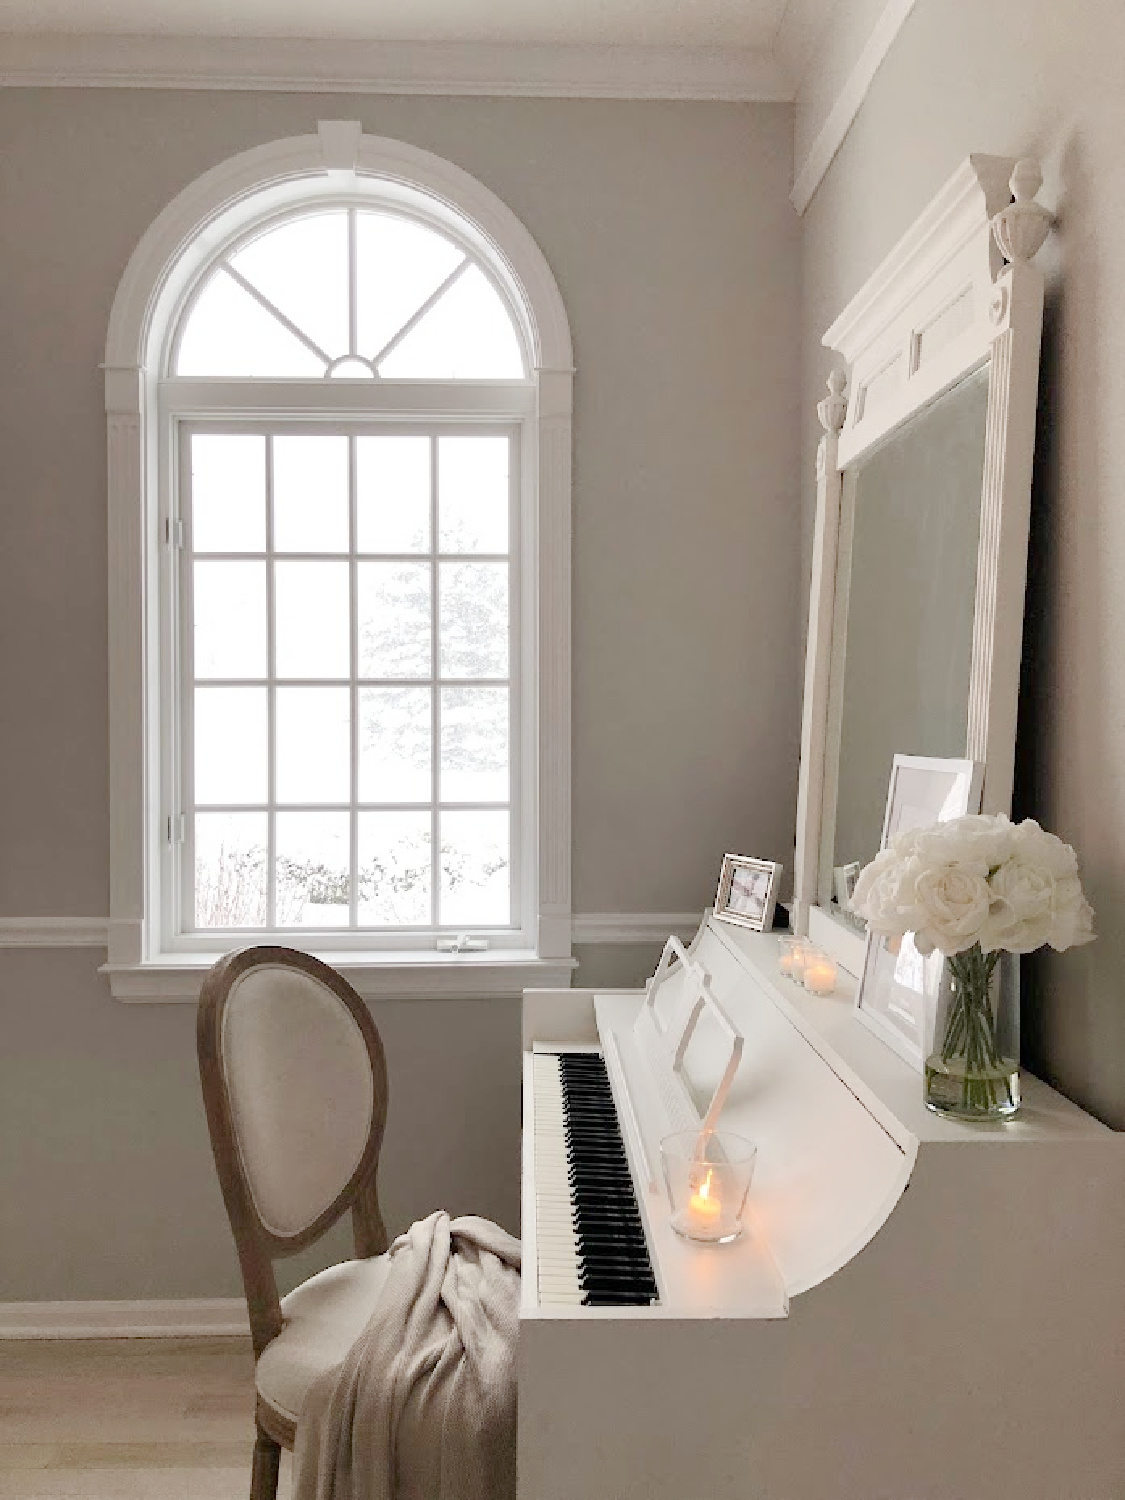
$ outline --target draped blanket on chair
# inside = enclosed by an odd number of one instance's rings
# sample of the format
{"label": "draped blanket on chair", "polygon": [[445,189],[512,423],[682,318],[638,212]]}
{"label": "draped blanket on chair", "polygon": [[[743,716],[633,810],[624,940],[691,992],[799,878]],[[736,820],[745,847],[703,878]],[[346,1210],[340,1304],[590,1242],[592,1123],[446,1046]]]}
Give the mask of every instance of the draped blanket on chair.
{"label": "draped blanket on chair", "polygon": [[293,1500],[514,1500],[516,1465],[516,1342],[518,1334],[520,1243],[488,1220],[437,1213],[417,1222],[391,1245],[389,1273],[371,1321],[340,1365],[326,1372],[311,1387],[299,1414],[294,1462]]}

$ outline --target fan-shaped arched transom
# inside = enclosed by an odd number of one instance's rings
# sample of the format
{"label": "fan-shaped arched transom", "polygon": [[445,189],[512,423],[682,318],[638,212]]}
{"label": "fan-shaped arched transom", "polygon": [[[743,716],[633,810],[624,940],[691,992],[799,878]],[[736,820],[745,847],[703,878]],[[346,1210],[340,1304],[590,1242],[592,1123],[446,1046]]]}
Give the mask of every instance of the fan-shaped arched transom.
{"label": "fan-shaped arched transom", "polygon": [[440,380],[525,378],[526,364],[517,330],[505,300],[485,270],[455,240],[401,213],[351,205],[295,214],[238,243],[211,268],[187,307],[174,345],[173,373],[181,376],[314,378],[327,377]]}

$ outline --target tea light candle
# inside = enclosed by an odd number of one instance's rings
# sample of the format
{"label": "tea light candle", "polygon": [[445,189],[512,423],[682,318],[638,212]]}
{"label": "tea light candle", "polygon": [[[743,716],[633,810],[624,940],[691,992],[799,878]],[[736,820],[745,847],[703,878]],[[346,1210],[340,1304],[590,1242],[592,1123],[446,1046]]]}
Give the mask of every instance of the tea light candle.
{"label": "tea light candle", "polygon": [[805,987],[812,993],[823,996],[833,993],[837,980],[837,963],[828,955],[818,952],[809,956],[805,964],[802,977]]}
{"label": "tea light candle", "polygon": [[690,1197],[686,1211],[686,1219],[691,1230],[705,1234],[714,1232],[720,1221],[722,1212],[722,1206],[719,1196],[715,1193],[714,1172],[709,1167],[705,1177],[697,1185]]}
{"label": "tea light candle", "polygon": [[669,1223],[674,1232],[687,1240],[703,1244],[720,1245],[734,1241],[743,1233],[742,1216],[757,1153],[755,1144],[728,1131],[680,1131],[660,1140],[660,1155],[671,1214]]}
{"label": "tea light candle", "polygon": [[802,978],[807,957],[806,945],[799,939],[781,939],[778,963],[782,973],[799,982]]}

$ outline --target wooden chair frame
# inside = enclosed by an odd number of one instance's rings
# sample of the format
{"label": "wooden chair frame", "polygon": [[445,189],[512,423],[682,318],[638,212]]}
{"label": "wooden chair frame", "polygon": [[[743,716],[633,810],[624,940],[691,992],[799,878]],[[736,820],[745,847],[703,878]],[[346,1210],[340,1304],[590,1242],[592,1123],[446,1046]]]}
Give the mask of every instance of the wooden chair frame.
{"label": "wooden chair frame", "polygon": [[[284,1327],[273,1261],[296,1253],[317,1239],[350,1208],[356,1258],[376,1257],[387,1249],[388,1237],[378,1201],[377,1172],[387,1110],[388,1088],[385,1054],[379,1032],[362,999],[335,970],[310,955],[280,946],[254,946],[227,955],[213,966],[202,985],[197,1018],[197,1047],[203,1097],[215,1163],[240,1262],[248,1307],[255,1361]],[[314,1221],[291,1235],[279,1235],[265,1227],[255,1205],[239,1147],[221,1048],[224,1015],[232,988],[245,974],[266,966],[292,969],[313,977],[336,995],[358,1024],[371,1062],[373,1082],[372,1121],[360,1162],[342,1190]],[[257,1437],[254,1450],[251,1500],[273,1500],[276,1490],[281,1447],[294,1448],[296,1426],[290,1417],[274,1408],[259,1394],[256,1399]]]}

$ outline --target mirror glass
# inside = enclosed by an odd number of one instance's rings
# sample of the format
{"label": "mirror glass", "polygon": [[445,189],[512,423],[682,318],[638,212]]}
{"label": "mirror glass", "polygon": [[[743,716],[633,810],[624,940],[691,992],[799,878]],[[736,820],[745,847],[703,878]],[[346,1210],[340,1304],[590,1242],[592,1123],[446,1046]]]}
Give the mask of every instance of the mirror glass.
{"label": "mirror glass", "polygon": [[844,474],[830,681],[827,756],[820,848],[818,903],[841,915],[856,874],[878,852],[894,753],[959,757],[965,755],[988,395],[988,364],[983,365],[892,432],[879,448],[865,455]]}

